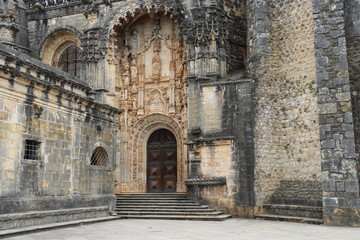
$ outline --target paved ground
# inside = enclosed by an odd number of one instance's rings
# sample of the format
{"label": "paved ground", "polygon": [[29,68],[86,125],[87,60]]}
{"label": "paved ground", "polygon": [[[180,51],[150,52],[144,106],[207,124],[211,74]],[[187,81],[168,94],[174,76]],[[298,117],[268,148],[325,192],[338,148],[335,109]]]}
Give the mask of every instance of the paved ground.
{"label": "paved ground", "polygon": [[259,239],[264,240],[270,240],[274,239],[279,240],[316,239],[337,240],[360,240],[360,228],[334,227],[329,227],[314,225],[283,222],[278,222],[259,220],[235,219],[231,219],[226,221],[220,222],[184,221],[156,220],[119,220],[107,222],[54,230],[24,235],[8,238],[12,240],[93,240],[106,240],[110,239],[125,240],[181,240],[185,239],[194,240],[255,240]]}

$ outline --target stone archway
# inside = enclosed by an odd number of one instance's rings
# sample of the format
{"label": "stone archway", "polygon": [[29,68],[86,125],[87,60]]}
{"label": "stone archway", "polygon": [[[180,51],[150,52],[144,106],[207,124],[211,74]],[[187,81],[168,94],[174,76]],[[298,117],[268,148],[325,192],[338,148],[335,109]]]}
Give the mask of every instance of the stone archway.
{"label": "stone archway", "polygon": [[177,144],[177,173],[176,192],[186,192],[186,188],[184,182],[187,178],[187,149],[184,143],[184,131],[180,125],[180,124],[170,117],[162,114],[151,114],[133,126],[135,130],[133,137],[128,146],[126,167],[130,174],[127,179],[126,186],[122,188],[121,192],[145,193],[147,190],[147,178],[146,174],[147,164],[146,158],[147,148],[147,142],[151,134],[157,130],[162,129],[168,130],[175,136]]}
{"label": "stone archway", "polygon": [[52,66],[56,67],[60,56],[63,51],[67,48],[72,45],[74,45],[81,49],[81,42],[79,36],[77,35],[73,32],[66,29],[60,29],[50,34],[43,43],[43,44],[40,51],[40,57],[44,63],[46,63]]}
{"label": "stone archway", "polygon": [[151,134],[147,142],[147,152],[146,156],[147,170],[147,193],[171,193],[176,192],[177,166],[177,144],[176,139],[173,133],[166,129],[158,129]]}

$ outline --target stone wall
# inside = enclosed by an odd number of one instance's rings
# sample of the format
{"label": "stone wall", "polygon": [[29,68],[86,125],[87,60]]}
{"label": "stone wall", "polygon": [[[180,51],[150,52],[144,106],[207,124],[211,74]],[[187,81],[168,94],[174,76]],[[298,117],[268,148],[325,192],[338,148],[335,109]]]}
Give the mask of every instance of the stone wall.
{"label": "stone wall", "polygon": [[[0,154],[0,182],[1,186],[0,199],[0,214],[28,211],[97,206],[109,206],[110,211],[113,211],[115,197],[113,188],[114,180],[112,171],[115,167],[115,149],[117,121],[117,116],[121,111],[106,105],[96,103],[93,98],[89,97],[90,87],[78,79],[48,66],[23,54],[1,45],[0,56]],[[106,150],[108,157],[108,163],[104,166],[97,166],[91,165],[91,157],[95,148],[101,146]],[[30,159],[26,157],[25,143],[27,139],[40,143],[38,153],[39,159]]]}
{"label": "stone wall", "polygon": [[253,114],[252,110],[253,84],[252,80],[246,79],[241,79],[241,75],[237,75],[220,82],[204,83],[200,85],[200,97],[198,103],[201,117],[197,128],[192,129],[190,136],[189,146],[190,150],[190,174],[189,178],[186,182],[188,186],[188,193],[190,197],[198,201],[206,203],[217,209],[221,209],[234,215],[248,217],[252,216],[254,203],[253,182],[254,165],[253,144]]}
{"label": "stone wall", "polygon": [[228,52],[227,56],[228,60],[227,59],[228,71],[230,73],[245,68],[246,54],[246,30],[247,32],[246,23],[246,0],[224,0],[223,3],[224,9],[227,13],[229,17],[230,25],[228,30],[229,38],[229,46],[227,52]]}
{"label": "stone wall", "polygon": [[0,42],[6,45],[13,47],[22,52],[29,53],[28,44],[28,32],[27,25],[26,12],[27,8],[25,3],[21,0],[17,1],[2,1],[0,4],[1,13],[0,14],[1,18],[0,23]]}
{"label": "stone wall", "polygon": [[356,41],[359,30],[358,23],[358,1],[314,1],[313,6],[314,15],[316,19],[315,26],[316,31],[315,38],[317,65],[317,79],[319,91],[320,123],[321,137],[323,187],[324,223],[328,225],[344,225],[359,226],[360,221],[359,216],[359,201],[358,157],[356,153],[354,131],[357,133],[358,118],[357,101],[357,85],[356,81],[357,71],[357,52]]}
{"label": "stone wall", "polygon": [[[298,184],[305,183],[302,190],[305,194],[293,195],[293,198],[311,198],[311,194],[305,186],[308,181],[321,182],[321,166],[320,155],[318,109],[316,95],[317,91],[314,40],[314,30],[312,8],[312,1],[248,1],[248,13],[249,33],[248,40],[249,72],[255,79],[256,86],[255,95],[256,102],[255,133],[255,187],[256,205],[260,206],[265,202],[270,201],[273,193],[280,190],[281,181],[294,184],[294,189]],[[320,186],[318,183],[313,186]]]}

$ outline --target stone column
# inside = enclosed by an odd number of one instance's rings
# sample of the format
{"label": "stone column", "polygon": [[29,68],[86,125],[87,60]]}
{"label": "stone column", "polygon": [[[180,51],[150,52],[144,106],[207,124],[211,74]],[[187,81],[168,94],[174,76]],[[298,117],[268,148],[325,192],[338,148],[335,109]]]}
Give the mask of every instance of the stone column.
{"label": "stone column", "polygon": [[15,36],[19,29],[16,25],[15,6],[15,1],[1,1],[0,4],[0,42],[2,43],[9,44],[11,45],[15,43]]}
{"label": "stone column", "polygon": [[328,1],[313,1],[313,8],[315,23],[315,43],[319,110],[322,165],[324,221],[326,225],[345,225],[360,226],[360,219],[359,214],[360,210],[359,183],[355,147],[353,109],[350,90],[349,75],[348,55],[347,55],[344,18],[344,0],[330,0]]}

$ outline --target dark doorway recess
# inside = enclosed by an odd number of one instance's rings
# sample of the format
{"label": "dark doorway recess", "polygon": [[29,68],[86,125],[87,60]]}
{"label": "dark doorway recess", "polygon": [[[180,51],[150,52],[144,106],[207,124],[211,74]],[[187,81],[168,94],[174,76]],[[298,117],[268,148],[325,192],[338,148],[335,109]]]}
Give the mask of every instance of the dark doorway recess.
{"label": "dark doorway recess", "polygon": [[177,174],[177,144],[175,136],[168,130],[164,129],[160,129],[151,134],[147,143],[147,193],[167,193],[176,192]]}

